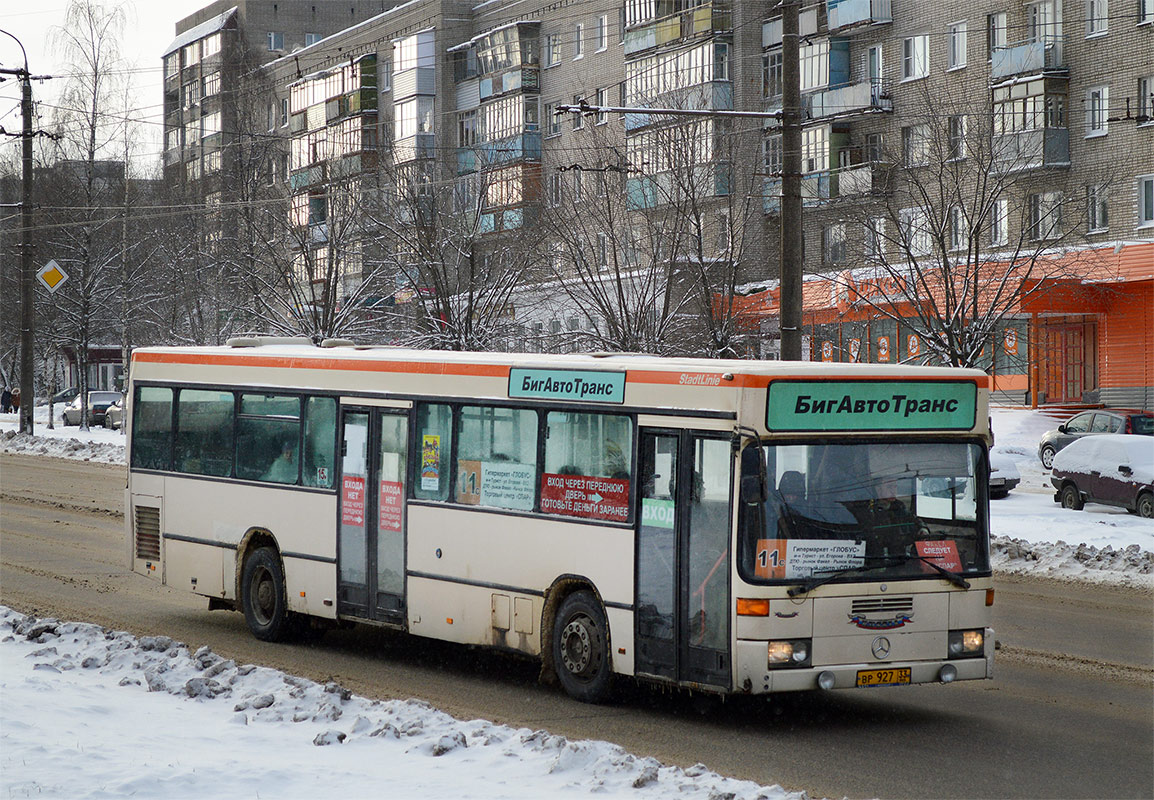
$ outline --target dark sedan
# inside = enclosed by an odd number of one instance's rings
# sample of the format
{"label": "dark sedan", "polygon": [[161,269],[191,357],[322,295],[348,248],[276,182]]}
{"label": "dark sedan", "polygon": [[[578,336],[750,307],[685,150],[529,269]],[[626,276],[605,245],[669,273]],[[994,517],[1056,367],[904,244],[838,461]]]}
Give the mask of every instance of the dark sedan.
{"label": "dark sedan", "polygon": [[1054,456],[1065,447],[1084,436],[1103,434],[1132,434],[1154,436],[1154,412],[1144,410],[1112,408],[1087,411],[1078,414],[1052,430],[1045,433],[1039,443],[1038,455],[1044,467],[1048,469],[1052,467]]}
{"label": "dark sedan", "polygon": [[1055,500],[1067,509],[1080,510],[1086,502],[1122,507],[1145,518],[1154,517],[1154,440],[1143,436],[1109,434],[1084,438],[1073,443],[1055,457],[1050,480],[1056,489]]}

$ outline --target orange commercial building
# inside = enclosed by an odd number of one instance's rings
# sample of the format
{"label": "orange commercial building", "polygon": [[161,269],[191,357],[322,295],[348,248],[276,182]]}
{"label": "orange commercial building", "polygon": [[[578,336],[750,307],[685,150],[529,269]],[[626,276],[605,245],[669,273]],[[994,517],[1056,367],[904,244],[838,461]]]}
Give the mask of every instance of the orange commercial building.
{"label": "orange commercial building", "polygon": [[[1120,242],[1105,248],[1073,250],[1049,257],[1044,273],[1057,276],[1019,280],[999,319],[992,343],[983,350],[980,365],[992,376],[992,387],[1003,401],[1031,404],[1101,404],[1117,407],[1154,408],[1154,242]],[[817,361],[905,362],[920,363],[928,359],[928,350],[912,320],[914,315],[889,279],[861,282],[847,273],[805,276],[803,294],[803,357]],[[776,327],[780,291],[773,288],[736,298],[734,312],[750,333]],[[991,264],[991,270],[1005,269],[1005,265]]]}

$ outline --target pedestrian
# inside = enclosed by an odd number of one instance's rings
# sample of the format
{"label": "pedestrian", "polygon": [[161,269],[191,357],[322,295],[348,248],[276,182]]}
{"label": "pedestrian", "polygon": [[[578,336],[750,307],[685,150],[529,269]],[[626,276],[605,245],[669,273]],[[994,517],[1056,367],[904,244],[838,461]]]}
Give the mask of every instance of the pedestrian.
{"label": "pedestrian", "polygon": [[12,394],[6,385],[0,393],[0,413],[9,413],[11,409]]}
{"label": "pedestrian", "polygon": [[20,387],[15,387],[11,393],[11,403],[13,411],[19,411],[21,399],[21,391]]}

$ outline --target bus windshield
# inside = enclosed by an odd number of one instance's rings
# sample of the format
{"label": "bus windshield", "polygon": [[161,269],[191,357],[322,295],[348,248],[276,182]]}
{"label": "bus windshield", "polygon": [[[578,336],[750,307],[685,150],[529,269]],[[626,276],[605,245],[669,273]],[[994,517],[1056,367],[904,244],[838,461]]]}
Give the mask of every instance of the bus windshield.
{"label": "bus windshield", "polygon": [[984,476],[987,469],[981,444],[959,442],[901,443],[876,441],[844,444],[766,444],[764,448],[768,495],[763,503],[740,503],[741,554],[739,568],[744,579],[756,583],[852,581],[940,576],[941,569],[960,574],[988,573],[990,565],[987,547]]}

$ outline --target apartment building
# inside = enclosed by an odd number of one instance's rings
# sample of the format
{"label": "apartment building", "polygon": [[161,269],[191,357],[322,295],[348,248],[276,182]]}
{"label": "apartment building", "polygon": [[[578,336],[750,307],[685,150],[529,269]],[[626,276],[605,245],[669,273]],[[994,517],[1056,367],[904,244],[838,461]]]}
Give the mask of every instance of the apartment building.
{"label": "apartment building", "polygon": [[[521,263],[522,284],[465,313],[450,302],[437,312],[446,328],[453,316],[504,321],[494,346],[558,349],[616,341],[606,329],[650,328],[678,338],[713,337],[699,352],[773,353],[782,147],[775,117],[782,96],[781,25],[776,3],[669,0],[469,3],[419,0],[387,9],[272,61],[262,70],[271,92],[269,172],[291,196],[290,219],[303,234],[294,246],[301,280],[336,287],[329,302],[395,309],[416,298],[445,292],[446,274],[426,271],[430,262],[467,272],[499,285],[502,265]],[[901,0],[825,0],[802,8],[803,176],[808,356],[817,360],[915,360],[923,346],[905,325],[857,302],[839,275],[886,260],[917,259],[934,248],[986,263],[1013,263],[1026,251],[1041,264],[999,324],[985,361],[1007,398],[1151,404],[1154,331],[1154,0],[973,0],[947,5]],[[356,192],[362,213],[349,213],[349,180],[372,176],[373,192]],[[677,327],[694,315],[716,317],[703,327]],[[339,231],[340,215],[359,222]],[[336,265],[339,281],[321,280]]]}

